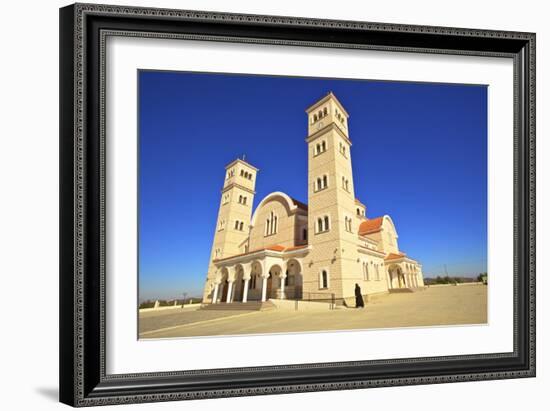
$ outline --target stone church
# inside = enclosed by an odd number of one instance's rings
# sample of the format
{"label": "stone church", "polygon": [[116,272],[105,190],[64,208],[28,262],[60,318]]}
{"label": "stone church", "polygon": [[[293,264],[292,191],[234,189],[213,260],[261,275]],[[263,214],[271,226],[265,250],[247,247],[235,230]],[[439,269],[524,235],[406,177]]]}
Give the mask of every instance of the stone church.
{"label": "stone church", "polygon": [[258,169],[246,161],[238,159],[227,165],[203,299],[203,303],[229,303],[283,299],[322,301],[353,305],[355,285],[359,284],[362,294],[367,296],[397,289],[416,289],[424,286],[421,265],[399,249],[397,230],[390,216],[367,217],[365,205],[355,197],[351,157],[351,142],[348,130],[349,115],[332,92],[305,110],[308,117],[308,204],[302,203],[282,192],[273,192],[261,200],[256,209],[252,210]]}

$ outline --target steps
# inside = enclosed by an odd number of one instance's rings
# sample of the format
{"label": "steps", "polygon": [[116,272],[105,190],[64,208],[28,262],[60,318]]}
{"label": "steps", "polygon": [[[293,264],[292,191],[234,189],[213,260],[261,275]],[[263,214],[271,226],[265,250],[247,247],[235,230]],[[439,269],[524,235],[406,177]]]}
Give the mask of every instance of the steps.
{"label": "steps", "polygon": [[416,292],[423,291],[427,288],[425,287],[416,287],[412,288],[397,288],[389,289],[389,292],[392,293],[411,293]]}
{"label": "steps", "polygon": [[269,300],[265,302],[256,301],[252,301],[244,303],[240,302],[226,303],[221,302],[216,304],[205,304],[201,306],[200,310],[205,310],[212,311],[216,310],[225,311],[231,310],[232,311],[264,311],[274,309],[277,307]]}

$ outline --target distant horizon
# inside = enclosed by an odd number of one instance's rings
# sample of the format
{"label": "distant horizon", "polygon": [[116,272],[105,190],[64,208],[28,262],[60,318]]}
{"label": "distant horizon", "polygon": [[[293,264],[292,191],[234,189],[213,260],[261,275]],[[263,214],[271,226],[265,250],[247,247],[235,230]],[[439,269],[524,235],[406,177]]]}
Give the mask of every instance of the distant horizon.
{"label": "distant horizon", "polygon": [[[399,82],[394,82],[173,72],[139,71],[139,131],[140,135],[139,172],[139,300],[183,298],[183,294],[201,296],[208,265],[226,165],[244,154],[249,162],[259,168],[254,207],[270,192],[282,191],[307,204],[307,151],[305,141],[307,122],[305,109],[331,90],[350,114],[349,124],[356,197],[366,204],[368,218],[389,214],[397,225],[399,248],[422,264],[425,279],[445,275],[445,265],[449,276],[475,277],[487,269],[487,86]],[[277,141],[268,146],[265,141]]]}

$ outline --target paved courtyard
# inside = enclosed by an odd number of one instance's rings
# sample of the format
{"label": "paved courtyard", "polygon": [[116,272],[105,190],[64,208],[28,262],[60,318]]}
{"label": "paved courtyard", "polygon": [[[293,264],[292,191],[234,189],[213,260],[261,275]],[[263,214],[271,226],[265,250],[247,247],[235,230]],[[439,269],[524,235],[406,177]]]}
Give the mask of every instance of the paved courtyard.
{"label": "paved courtyard", "polygon": [[377,297],[368,302],[364,309],[345,308],[332,310],[297,311],[281,309],[266,311],[205,311],[190,309],[177,309],[145,312],[140,314],[140,338],[157,338],[203,336],[297,332],[361,329],[470,324],[487,324],[487,286],[477,284],[471,285],[431,287],[422,292],[390,294]]}

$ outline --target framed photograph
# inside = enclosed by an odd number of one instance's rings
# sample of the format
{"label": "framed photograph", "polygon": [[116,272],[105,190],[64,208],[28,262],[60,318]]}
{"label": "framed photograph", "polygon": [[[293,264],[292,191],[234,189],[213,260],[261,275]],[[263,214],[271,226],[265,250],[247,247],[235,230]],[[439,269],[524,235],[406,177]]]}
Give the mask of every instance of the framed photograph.
{"label": "framed photograph", "polygon": [[82,4],[60,9],[60,202],[61,206],[60,329],[60,400],[68,405],[82,406],[529,377],[535,376],[535,34],[531,33]]}

